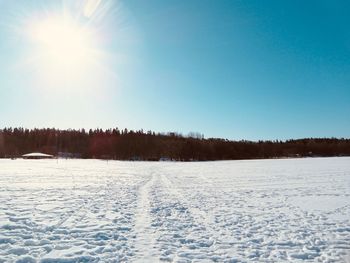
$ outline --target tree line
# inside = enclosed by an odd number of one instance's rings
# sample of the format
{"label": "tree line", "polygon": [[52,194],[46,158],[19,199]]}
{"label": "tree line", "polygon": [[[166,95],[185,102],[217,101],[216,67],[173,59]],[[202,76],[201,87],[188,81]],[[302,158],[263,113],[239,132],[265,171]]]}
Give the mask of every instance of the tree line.
{"label": "tree line", "polygon": [[95,158],[104,159],[131,160],[168,160],[189,161],[196,160],[200,161],[246,159],[293,157],[320,156],[350,156],[350,139],[339,138],[310,138],[282,141],[278,140],[252,141],[243,140],[237,141],[215,138],[206,138],[200,133],[191,133],[187,136],[177,133],[158,133],[140,130],[136,131],[125,129],[120,130],[117,128],[104,130],[100,129],[89,130],[81,129],[76,130],[72,129],[65,130],[55,129],[35,129],[13,128],[5,128],[0,130],[0,158],[15,158],[30,152],[41,152],[63,157]]}

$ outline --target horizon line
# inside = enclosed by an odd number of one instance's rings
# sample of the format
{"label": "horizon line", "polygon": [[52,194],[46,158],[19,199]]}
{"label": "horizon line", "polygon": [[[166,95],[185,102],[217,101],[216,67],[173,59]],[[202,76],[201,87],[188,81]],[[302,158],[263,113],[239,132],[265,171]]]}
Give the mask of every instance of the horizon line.
{"label": "horizon line", "polygon": [[235,141],[239,142],[243,141],[248,142],[283,142],[303,140],[323,139],[346,140],[350,140],[350,137],[338,137],[334,136],[326,137],[328,136],[320,137],[300,137],[284,139],[277,139],[279,138],[271,139],[256,139],[256,140],[240,138],[241,139],[230,139],[222,137],[206,137],[203,132],[192,131],[185,133],[186,132],[170,131],[161,132],[148,129],[130,129],[125,127],[123,128],[116,127],[110,128],[98,128],[100,127],[92,128],[71,128],[39,127],[35,127],[30,128],[24,127],[8,127],[4,126],[6,127],[0,128],[0,132],[2,132],[6,129],[20,129],[32,131],[33,130],[45,130],[68,131],[75,131],[84,132],[88,135],[90,130],[94,131],[101,130],[105,132],[109,130],[117,130],[121,132],[126,130],[129,134],[129,132],[141,133],[146,135],[150,133],[155,135],[170,136],[174,136],[186,138],[201,139],[207,140],[214,139],[229,141],[235,142]]}

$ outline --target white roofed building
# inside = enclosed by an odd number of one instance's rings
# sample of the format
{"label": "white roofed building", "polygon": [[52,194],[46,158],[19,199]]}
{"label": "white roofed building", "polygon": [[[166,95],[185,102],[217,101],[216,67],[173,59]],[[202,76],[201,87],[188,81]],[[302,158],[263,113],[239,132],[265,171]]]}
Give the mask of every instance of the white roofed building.
{"label": "white roofed building", "polygon": [[49,159],[55,157],[52,155],[41,153],[36,152],[34,153],[30,153],[22,155],[23,158],[26,159]]}

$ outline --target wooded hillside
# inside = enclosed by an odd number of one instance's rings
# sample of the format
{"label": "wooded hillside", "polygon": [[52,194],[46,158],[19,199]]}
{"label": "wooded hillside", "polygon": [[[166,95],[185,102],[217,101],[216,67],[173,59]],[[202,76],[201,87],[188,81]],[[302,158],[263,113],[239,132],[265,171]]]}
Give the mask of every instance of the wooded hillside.
{"label": "wooded hillside", "polygon": [[42,152],[65,157],[97,158],[127,160],[158,160],[162,158],[185,161],[196,160],[221,160],[290,157],[317,156],[350,156],[350,139],[322,138],[311,138],[282,141],[231,141],[223,139],[211,138],[205,139],[201,134],[193,133],[187,136],[175,133],[160,134],[160,133],[127,130],[111,129],[106,130],[98,129],[86,131],[84,129],[76,130],[40,129],[7,128],[0,130],[0,158],[7,158],[16,157],[29,152]]}

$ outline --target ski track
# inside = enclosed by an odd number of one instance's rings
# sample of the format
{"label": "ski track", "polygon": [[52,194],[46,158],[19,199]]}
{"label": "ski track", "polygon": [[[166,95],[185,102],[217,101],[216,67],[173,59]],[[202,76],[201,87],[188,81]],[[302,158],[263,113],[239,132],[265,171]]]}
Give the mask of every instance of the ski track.
{"label": "ski track", "polygon": [[197,163],[145,162],[131,162],[88,160],[13,160],[0,159],[0,262],[350,262],[350,158],[260,160]]}
{"label": "ski track", "polygon": [[152,172],[150,178],[143,184],[139,186],[138,202],[137,209],[135,215],[135,223],[134,227],[135,237],[134,243],[135,241],[136,261],[143,262],[154,262],[158,260],[157,249],[155,242],[155,231],[152,227],[152,221],[150,213],[150,188],[155,184],[156,176]]}

